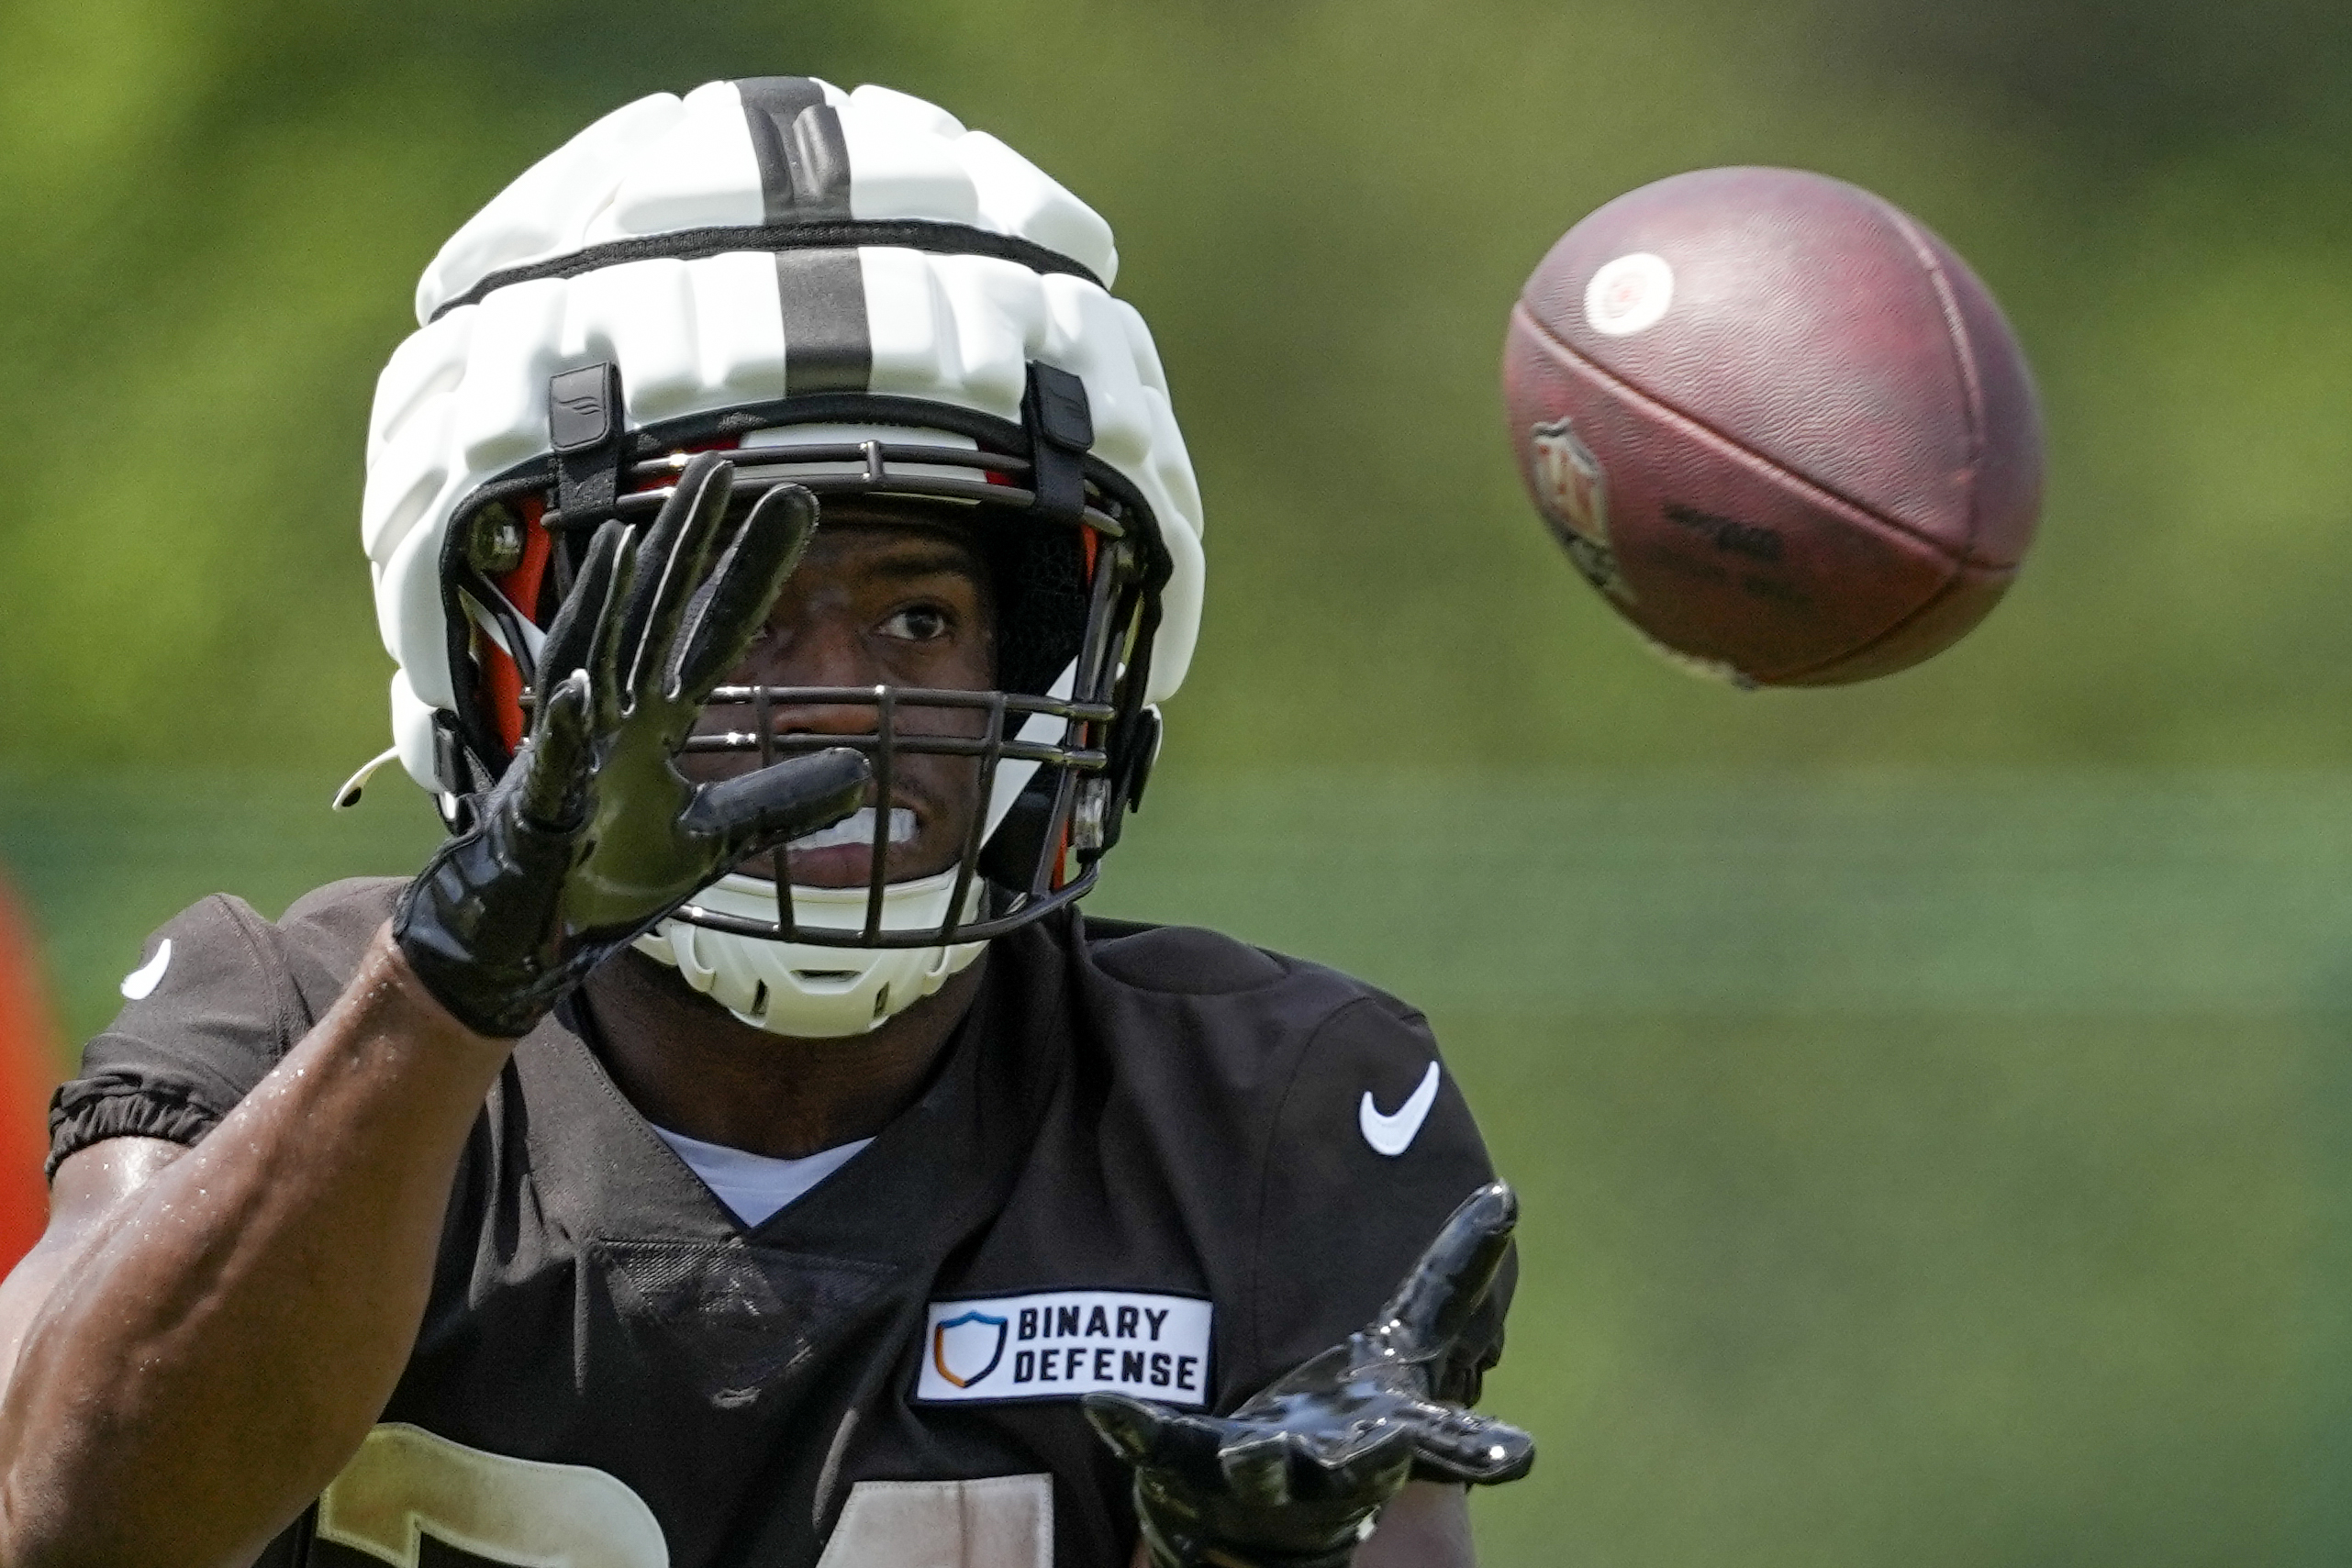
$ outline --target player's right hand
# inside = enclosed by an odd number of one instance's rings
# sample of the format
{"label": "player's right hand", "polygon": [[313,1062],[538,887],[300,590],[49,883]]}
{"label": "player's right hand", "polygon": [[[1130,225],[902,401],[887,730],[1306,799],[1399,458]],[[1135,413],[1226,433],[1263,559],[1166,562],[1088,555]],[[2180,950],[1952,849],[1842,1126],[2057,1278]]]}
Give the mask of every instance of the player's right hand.
{"label": "player's right hand", "polygon": [[1187,1412],[1109,1391],[1085,1395],[1084,1411],[1105,1440],[1132,1467],[1138,1522],[1154,1568],[1346,1568],[1383,1507],[1410,1478],[1447,1485],[1493,1485],[1522,1478],[1533,1465],[1535,1444],[1523,1429],[1434,1397],[1438,1368],[1455,1350],[1502,1262],[1517,1217],[1517,1198],[1507,1185],[1494,1182],[1463,1201],[1371,1325],[1280,1378],[1226,1417]]}
{"label": "player's right hand", "polygon": [[418,977],[458,1019],[483,1035],[518,1038],[591,970],[743,860],[848,816],[864,799],[871,772],[858,752],[841,747],[784,762],[719,784],[690,784],[675,764],[707,695],[742,658],[816,527],[818,505],[807,488],[785,484],[766,493],[730,539],[724,538],[734,469],[713,453],[690,461],[650,529],[607,522],[548,634],[538,669],[533,729],[512,765],[479,803],[474,827],[447,841],[399,900],[393,935]]}

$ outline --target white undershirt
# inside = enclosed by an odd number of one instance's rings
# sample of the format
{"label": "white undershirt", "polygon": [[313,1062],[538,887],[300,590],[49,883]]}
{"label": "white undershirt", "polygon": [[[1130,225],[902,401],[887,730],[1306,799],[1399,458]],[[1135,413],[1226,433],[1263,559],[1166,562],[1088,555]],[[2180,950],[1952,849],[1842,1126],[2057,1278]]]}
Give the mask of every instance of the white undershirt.
{"label": "white undershirt", "polygon": [[649,1123],[652,1129],[746,1227],[755,1227],[823,1182],[874,1140],[869,1137],[796,1159],[772,1157],[698,1140]]}

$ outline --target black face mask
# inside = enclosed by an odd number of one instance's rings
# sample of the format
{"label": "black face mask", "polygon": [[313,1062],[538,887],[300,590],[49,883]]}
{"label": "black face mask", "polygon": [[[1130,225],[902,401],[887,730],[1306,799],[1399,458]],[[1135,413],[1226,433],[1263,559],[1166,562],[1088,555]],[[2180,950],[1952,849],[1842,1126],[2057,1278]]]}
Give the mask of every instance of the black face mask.
{"label": "black face mask", "polygon": [[[727,719],[722,733],[695,735],[685,750],[773,762],[835,746],[863,753],[874,772],[874,802],[890,803],[912,757],[960,757],[976,771],[976,806],[959,856],[946,924],[909,931],[882,929],[892,814],[875,811],[866,917],[863,930],[807,929],[796,921],[779,853],[777,912],[765,921],[684,906],[676,917],[755,938],[849,948],[927,947],[987,940],[1038,919],[1088,891],[1143,787],[1158,742],[1158,717],[1142,700],[1168,562],[1148,506],[1116,470],[1087,454],[1093,436],[1083,384],[1067,373],[1034,364],[1020,426],[942,405],[860,394],[819,394],[625,431],[618,372],[603,364],[559,375],[551,390],[552,452],[486,483],[456,509],[441,571],[458,706],[442,740],[453,827],[510,763],[484,678],[500,645],[522,648],[569,589],[593,531],[608,519],[643,520],[660,509],[691,451],[722,450],[737,465],[731,513],[741,517],[779,484],[800,484],[818,495],[955,504],[960,526],[987,562],[997,606],[998,687],[987,691],[729,685],[709,694]],[[794,424],[905,426],[908,439],[741,448],[744,434]],[[529,617],[492,582],[539,528],[554,545]],[[864,734],[780,732],[775,713],[810,704],[867,707],[874,721]],[[1009,766],[1028,775],[994,823],[987,818]],[[971,436],[971,447],[925,440],[924,428]]]}

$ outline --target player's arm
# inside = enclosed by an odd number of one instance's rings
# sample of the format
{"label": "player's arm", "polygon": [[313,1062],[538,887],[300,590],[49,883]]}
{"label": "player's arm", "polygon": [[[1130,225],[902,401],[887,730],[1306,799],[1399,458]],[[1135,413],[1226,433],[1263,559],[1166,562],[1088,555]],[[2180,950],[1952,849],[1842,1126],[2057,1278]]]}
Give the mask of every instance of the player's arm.
{"label": "player's arm", "polygon": [[0,1284],[0,1397],[5,1397],[8,1372],[13,1369],[27,1329],[73,1255],[109,1210],[157,1172],[186,1151],[184,1146],[161,1139],[124,1136],[82,1150],[61,1162],[50,1184],[48,1218],[42,1235]]}
{"label": "player's arm", "polygon": [[1467,1490],[1466,1486],[1417,1481],[1408,1483],[1380,1514],[1378,1527],[1355,1555],[1353,1568],[1475,1568],[1476,1560],[1470,1524]]}
{"label": "player's arm", "polygon": [[512,1044],[469,1030],[428,994],[381,931],[349,991],[281,1064],[193,1150],[139,1139],[94,1144],[60,1166],[50,1229],[0,1291],[0,1340],[17,1348],[0,1402],[0,1561],[9,1564],[176,1562],[201,1565],[250,1560],[340,1469],[389,1397],[421,1318],[453,1168],[482,1099]]}
{"label": "player's arm", "polygon": [[610,524],[599,536],[546,640],[531,740],[480,806],[477,826],[444,845],[370,943],[355,979],[318,1024],[194,1148],[167,1161],[90,1150],[73,1158],[52,1237],[0,1296],[0,1342],[19,1341],[0,1402],[0,1564],[165,1563],[201,1568],[248,1562],[340,1471],[391,1395],[422,1317],[455,1167],[486,1092],[518,1039],[597,963],[735,863],[853,810],[870,777],[854,752],[830,751],[719,784],[691,784],[673,765],[710,689],[742,655],[815,525],[814,498],[797,487],[773,489],[737,528],[728,528],[731,468],[708,457],[689,464],[649,534]]}

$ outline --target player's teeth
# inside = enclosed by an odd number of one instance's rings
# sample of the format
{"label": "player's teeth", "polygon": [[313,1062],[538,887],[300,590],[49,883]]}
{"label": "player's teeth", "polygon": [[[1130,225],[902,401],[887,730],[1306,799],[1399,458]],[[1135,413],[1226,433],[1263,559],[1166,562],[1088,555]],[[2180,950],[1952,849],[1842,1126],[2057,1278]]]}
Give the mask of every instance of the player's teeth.
{"label": "player's teeth", "polygon": [[[851,845],[871,845],[875,825],[875,811],[870,807],[862,807],[835,825],[792,840],[790,847],[795,850],[809,851]],[[894,844],[910,842],[915,836],[916,821],[911,808],[893,808],[890,814],[890,841]]]}
{"label": "player's teeth", "polygon": [[837,823],[793,840],[790,847],[797,850],[812,851],[851,845],[871,844],[875,817],[872,808],[863,807]]}

